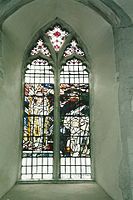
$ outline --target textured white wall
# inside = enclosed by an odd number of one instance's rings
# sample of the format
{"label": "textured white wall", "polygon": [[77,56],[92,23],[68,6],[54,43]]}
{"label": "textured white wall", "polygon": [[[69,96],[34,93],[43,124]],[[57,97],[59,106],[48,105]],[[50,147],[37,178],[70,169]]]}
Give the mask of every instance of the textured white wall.
{"label": "textured white wall", "polygon": [[20,81],[21,79],[19,70],[17,61],[17,57],[18,56],[12,57],[12,50],[17,55],[17,49],[16,51],[15,46],[12,42],[10,37],[3,35],[4,42],[3,45],[3,49],[5,50],[4,55],[6,51],[6,55],[3,56],[3,61],[2,66],[4,69],[4,79],[1,83],[0,88],[0,139],[0,197],[11,188],[16,181],[18,168],[18,164],[19,150],[18,150],[20,130],[20,98],[21,100],[20,93],[20,88],[21,84]]}
{"label": "textured white wall", "polygon": [[[0,172],[3,176],[3,179],[0,178],[0,195],[7,191],[15,182],[17,179],[18,168],[19,164],[18,152],[20,152],[20,130],[21,106],[22,102],[21,95],[21,71],[24,52],[27,46],[36,32],[48,22],[52,20],[56,17],[58,17],[62,19],[72,27],[81,38],[87,47],[92,60],[92,75],[94,84],[93,97],[93,117],[92,134],[94,134],[95,144],[93,153],[95,158],[95,180],[104,188],[106,192],[116,200],[122,200],[121,193],[119,186],[119,167],[121,159],[121,153],[120,136],[118,110],[118,85],[116,79],[116,71],[114,54],[113,37],[111,26],[95,12],[81,4],[71,0],[63,0],[51,1],[37,0],[32,3],[25,5],[6,20],[3,26],[3,57],[5,73],[5,84],[1,90],[3,95],[0,101],[1,110],[0,115],[0,127],[3,126],[3,132],[1,132],[0,148],[3,156],[0,157]],[[5,160],[5,155],[9,157]]]}

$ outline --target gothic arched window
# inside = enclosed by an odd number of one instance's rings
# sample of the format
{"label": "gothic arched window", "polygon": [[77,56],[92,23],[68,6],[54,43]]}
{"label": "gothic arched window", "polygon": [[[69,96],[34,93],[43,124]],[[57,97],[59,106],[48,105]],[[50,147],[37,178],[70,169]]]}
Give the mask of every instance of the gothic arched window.
{"label": "gothic arched window", "polygon": [[28,63],[26,67],[24,90],[24,108],[23,131],[23,136],[21,180],[43,180],[52,179],[56,180],[61,179],[72,179],[76,180],[85,179],[91,179],[90,147],[89,104],[89,73],[86,56],[85,52],[76,34],[66,29],[59,23],[55,23],[44,30],[42,29],[30,50],[27,61]]}

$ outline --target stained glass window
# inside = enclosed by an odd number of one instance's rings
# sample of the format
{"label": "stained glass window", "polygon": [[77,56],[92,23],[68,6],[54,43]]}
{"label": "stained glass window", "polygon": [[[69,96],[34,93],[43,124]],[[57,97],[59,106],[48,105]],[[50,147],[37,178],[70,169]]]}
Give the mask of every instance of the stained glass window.
{"label": "stained glass window", "polygon": [[74,53],[79,55],[80,56],[84,56],[84,52],[81,50],[82,49],[77,46],[77,42],[74,40],[73,40],[70,45],[69,48],[68,46],[64,53],[65,58],[66,57],[71,55],[74,54]]}
{"label": "stained glass window", "polygon": [[[29,55],[30,64],[28,64],[25,74],[24,95],[24,106],[23,129],[23,143],[21,180],[46,180],[55,178],[58,179],[70,179],[79,180],[84,179],[91,180],[90,139],[90,120],[89,93],[90,95],[89,86],[89,74],[86,66],[80,58],[85,57],[85,53],[79,45],[77,41],[74,39],[68,44],[65,40],[70,33],[62,28],[60,25],[56,25],[44,32],[43,38],[39,39],[38,40],[30,51],[30,57]],[[62,52],[62,57],[58,58],[58,53],[62,51],[61,46],[64,46],[64,52]],[[59,143],[54,142],[54,138],[59,138]],[[48,46],[48,38],[51,45],[52,50]],[[48,58],[44,59],[44,54]],[[47,42],[47,46],[45,43],[45,38]],[[58,62],[54,61],[56,57]],[[62,62],[65,58],[65,64]],[[60,77],[56,78],[59,73]],[[60,102],[56,102],[58,98]],[[59,131],[54,127],[58,127]],[[56,112],[55,111],[55,104],[56,106]],[[60,113],[58,116],[55,114]],[[78,60],[76,57],[78,54]],[[58,154],[58,160],[56,157]]]}
{"label": "stained glass window", "polygon": [[31,54],[31,55],[35,55],[41,53],[44,55],[48,56],[49,58],[50,54],[50,53],[48,49],[44,44],[43,40],[41,39],[40,38],[37,42],[36,46],[32,49]]}
{"label": "stained glass window", "polygon": [[84,66],[82,62],[76,59],[74,59],[67,62],[63,69],[64,69],[60,76],[60,97],[61,127],[61,133],[60,144],[62,153],[61,156],[61,178],[66,179],[70,179],[70,178],[74,179],[91,178],[90,157],[90,146],[89,148],[90,143],[89,138],[90,138],[89,117],[89,93],[88,74],[86,71],[86,66]]}
{"label": "stained glass window", "polygon": [[54,26],[54,27],[53,29],[48,31],[46,34],[46,36],[47,34],[49,38],[51,43],[53,46],[55,50],[56,51],[58,52],[64,43],[65,41],[65,39],[68,34],[64,29],[63,31],[59,25],[58,26]]}
{"label": "stained glass window", "polygon": [[23,138],[22,173],[22,179],[39,179],[52,178],[53,168],[53,119],[54,121],[53,114],[54,92],[54,80],[53,73],[49,70],[51,70],[51,66],[49,66],[48,62],[44,60],[36,59],[38,60],[33,60],[33,62],[27,66],[27,70],[25,74],[25,88],[24,111],[24,125]]}

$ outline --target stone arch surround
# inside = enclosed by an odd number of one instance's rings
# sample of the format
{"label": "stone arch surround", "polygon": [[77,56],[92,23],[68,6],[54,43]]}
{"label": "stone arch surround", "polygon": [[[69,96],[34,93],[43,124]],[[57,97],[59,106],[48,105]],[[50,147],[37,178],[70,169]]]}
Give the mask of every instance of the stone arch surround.
{"label": "stone arch surround", "polygon": [[[108,1],[101,0],[97,1],[93,1],[89,0],[89,1],[76,0],[74,1],[80,2],[86,6],[90,7],[97,12],[105,19],[110,23],[113,28],[116,48],[115,47],[116,52],[116,59],[117,73],[119,80],[119,85],[121,80],[122,82],[121,86],[119,89],[119,98],[120,98],[123,92],[122,91],[122,87],[121,89],[124,79],[122,75],[123,70],[120,69],[122,69],[122,65],[119,61],[120,57],[119,59],[117,55],[119,54],[122,56],[124,52],[120,52],[122,51],[120,48],[121,43],[118,43],[118,41],[121,37],[125,37],[125,35],[122,30],[123,29],[130,27],[132,27],[132,23],[130,19],[126,13],[116,4],[112,1],[106,2]],[[125,135],[123,139],[124,132],[123,134],[123,130],[121,126],[121,135],[123,146],[123,157],[122,166],[120,170],[120,175],[121,173],[120,180],[120,186],[123,192],[123,196],[124,200],[128,198],[129,199],[133,198],[131,197],[130,182],[130,177],[129,179],[130,173],[127,164],[129,162],[126,157],[128,153],[128,144],[126,143],[127,139],[127,137],[125,141]],[[7,6],[5,3],[5,10],[3,9],[1,13],[0,20],[1,24],[3,23],[6,18],[7,20],[7,18],[21,7],[33,1],[29,0],[26,1],[17,1],[13,1],[7,2]],[[121,125],[126,119],[122,117],[121,116],[121,115],[123,111],[122,107],[119,108]],[[126,41],[123,42],[122,45],[126,45]],[[123,178],[123,174],[126,174],[126,177]],[[127,106],[129,106],[129,101],[128,104]],[[126,183],[125,185],[125,181],[126,179]],[[125,64],[124,62],[123,67]],[[3,74],[2,77],[3,79]]]}
{"label": "stone arch surround", "polygon": [[[132,22],[129,16],[125,13],[123,9],[116,4],[113,0],[108,1],[104,0],[74,0],[92,8],[93,9],[97,12],[107,21],[113,26],[121,25],[122,26],[128,26],[132,24]],[[2,5],[0,9],[0,24],[1,24],[12,14],[20,8],[25,5],[31,2],[36,1],[34,0],[22,0],[24,1],[18,0],[11,0],[4,3],[4,1],[1,3]]]}

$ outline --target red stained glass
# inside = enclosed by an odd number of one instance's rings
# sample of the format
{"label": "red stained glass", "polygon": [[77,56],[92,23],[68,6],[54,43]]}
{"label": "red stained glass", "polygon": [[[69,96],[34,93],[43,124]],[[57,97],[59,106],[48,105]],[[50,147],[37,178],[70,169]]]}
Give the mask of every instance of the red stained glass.
{"label": "red stained glass", "polygon": [[57,31],[57,32],[54,33],[55,38],[56,37],[58,37],[62,34],[61,33]]}
{"label": "red stained glass", "polygon": [[61,27],[56,25],[52,30],[47,30],[49,31],[45,34],[48,35],[49,38],[52,45],[55,50],[56,51],[58,52],[64,43],[65,41],[65,39],[68,34],[68,32],[65,32],[67,31],[61,29]]}
{"label": "red stained glass", "polygon": [[35,55],[39,53],[40,53],[49,57],[50,55],[50,53],[48,49],[44,44],[43,40],[39,39],[37,42],[37,44],[33,49],[32,48],[31,55]]}

